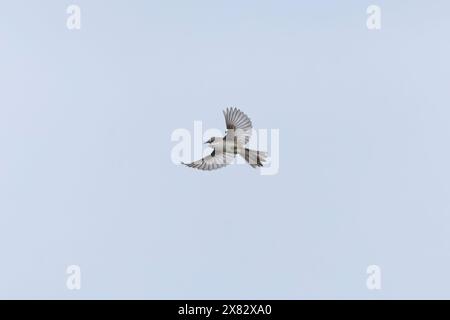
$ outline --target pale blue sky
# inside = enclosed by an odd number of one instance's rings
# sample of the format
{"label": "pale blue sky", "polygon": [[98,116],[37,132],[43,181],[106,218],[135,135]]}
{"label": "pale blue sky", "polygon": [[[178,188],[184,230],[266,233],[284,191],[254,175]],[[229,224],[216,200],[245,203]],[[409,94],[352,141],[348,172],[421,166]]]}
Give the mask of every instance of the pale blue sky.
{"label": "pale blue sky", "polygon": [[[450,298],[450,170],[449,9],[449,1],[180,1],[92,1],[15,1],[2,2],[0,17],[0,293],[0,298],[296,298]],[[192,128],[194,120],[203,120],[206,127],[223,127],[222,109],[235,105],[250,115],[256,128],[280,128],[280,174],[263,177],[247,166],[234,166],[207,174],[172,164],[170,133],[177,128]],[[372,3],[382,6],[382,31],[369,31],[366,27],[366,7]],[[65,268],[73,263],[82,266],[82,290],[67,291]],[[366,290],[366,266],[377,263],[382,269],[382,291]],[[82,30],[69,32],[66,27],[66,7],[77,3],[82,9]],[[229,194],[235,203],[227,207],[217,198]]]}

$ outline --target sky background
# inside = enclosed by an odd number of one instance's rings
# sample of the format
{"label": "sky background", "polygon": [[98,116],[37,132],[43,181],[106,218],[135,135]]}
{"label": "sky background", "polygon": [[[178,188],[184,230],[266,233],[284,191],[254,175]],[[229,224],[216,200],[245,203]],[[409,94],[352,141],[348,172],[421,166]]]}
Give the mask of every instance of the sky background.
{"label": "sky background", "polygon": [[[229,0],[93,1],[2,1],[0,22],[0,298],[123,299],[213,299],[450,298],[450,89],[449,1],[241,1]],[[255,127],[280,129],[280,172],[273,176],[263,176],[249,166],[237,165],[213,172],[202,172],[173,164],[171,133],[178,128],[193,129],[193,120],[202,120],[205,128],[224,128],[222,110],[229,106],[239,107],[250,116]],[[382,30],[370,32],[366,26],[366,8],[373,3],[382,8]],[[78,292],[66,289],[66,267],[73,264],[81,266],[82,288]],[[373,264],[381,266],[382,291],[366,289],[366,267]],[[81,31],[66,29],[66,7],[72,3],[81,6]],[[224,203],[223,196],[234,202]]]}

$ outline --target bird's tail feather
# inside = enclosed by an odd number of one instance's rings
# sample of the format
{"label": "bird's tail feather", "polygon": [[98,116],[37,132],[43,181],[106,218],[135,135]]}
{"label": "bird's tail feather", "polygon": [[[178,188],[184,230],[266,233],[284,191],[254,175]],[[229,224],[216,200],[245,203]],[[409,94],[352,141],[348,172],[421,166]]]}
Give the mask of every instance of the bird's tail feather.
{"label": "bird's tail feather", "polygon": [[267,157],[267,153],[265,152],[253,150],[246,148],[240,152],[240,155],[254,168],[263,166],[265,161]]}

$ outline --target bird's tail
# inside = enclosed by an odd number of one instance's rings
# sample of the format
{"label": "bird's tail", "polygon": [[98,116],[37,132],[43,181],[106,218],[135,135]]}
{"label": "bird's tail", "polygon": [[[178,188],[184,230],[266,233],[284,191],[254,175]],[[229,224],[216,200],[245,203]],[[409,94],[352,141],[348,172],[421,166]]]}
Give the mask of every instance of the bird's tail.
{"label": "bird's tail", "polygon": [[240,155],[254,168],[263,166],[265,161],[267,157],[267,153],[265,152],[253,150],[247,148],[240,150]]}

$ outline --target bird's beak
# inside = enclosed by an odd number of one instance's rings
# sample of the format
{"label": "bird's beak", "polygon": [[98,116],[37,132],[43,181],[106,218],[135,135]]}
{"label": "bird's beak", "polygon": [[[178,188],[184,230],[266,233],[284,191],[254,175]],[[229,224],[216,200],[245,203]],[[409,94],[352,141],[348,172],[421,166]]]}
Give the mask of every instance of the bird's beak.
{"label": "bird's beak", "polygon": [[208,141],[207,141],[202,144],[208,144]]}

